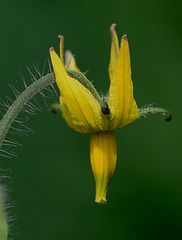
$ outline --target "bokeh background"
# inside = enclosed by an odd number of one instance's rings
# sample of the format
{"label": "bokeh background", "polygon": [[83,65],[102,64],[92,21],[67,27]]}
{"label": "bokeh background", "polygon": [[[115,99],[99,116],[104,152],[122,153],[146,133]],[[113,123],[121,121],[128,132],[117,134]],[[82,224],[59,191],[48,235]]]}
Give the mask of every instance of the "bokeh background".
{"label": "bokeh background", "polygon": [[[14,136],[15,140],[23,145],[15,150],[18,154],[17,158],[8,159],[0,158],[0,167],[6,169],[8,178],[4,183],[9,190],[9,201],[13,206],[8,213],[15,219],[10,227],[13,240],[65,240],[100,239],[113,240],[120,239],[125,240],[182,239],[182,131],[182,112],[181,108],[182,76],[181,70],[182,66],[182,1],[162,1],[158,0],[148,1],[124,0],[102,1],[95,0],[89,1],[80,0],[74,1],[50,0],[12,1],[1,1],[0,13],[1,45],[0,64],[1,78],[0,97],[13,96],[9,86],[11,84],[23,90],[22,76],[30,83],[30,74],[26,71],[26,66],[38,65],[41,71],[47,59],[49,46],[53,46],[58,50],[58,34],[64,34],[66,48],[71,48],[75,55],[79,66],[84,72],[88,70],[88,78],[93,81],[99,92],[107,92],[109,84],[107,70],[109,61],[110,41],[109,25],[116,21],[119,36],[127,32],[131,50],[132,72],[135,89],[135,97],[139,107],[151,103],[170,109],[173,114],[173,121],[167,124],[161,116],[153,116],[147,119],[142,119],[127,127],[116,131],[118,146],[118,161],[116,171],[108,192],[108,203],[104,205],[97,205],[94,201],[94,182],[89,161],[89,135],[79,134],[68,128],[60,116],[51,114],[40,96],[39,101],[45,111],[30,118],[26,123],[34,132],[24,136]],[[57,101],[57,96],[47,100],[48,104]]]}

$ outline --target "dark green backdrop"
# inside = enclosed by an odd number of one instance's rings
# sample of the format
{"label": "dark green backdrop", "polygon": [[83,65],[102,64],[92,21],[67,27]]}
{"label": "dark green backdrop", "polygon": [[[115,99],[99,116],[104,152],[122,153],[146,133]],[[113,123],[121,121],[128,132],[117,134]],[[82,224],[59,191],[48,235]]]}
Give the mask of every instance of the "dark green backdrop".
{"label": "dark green backdrop", "polygon": [[[99,90],[107,91],[108,83],[107,69],[109,61],[110,41],[109,25],[116,21],[118,35],[128,34],[131,51],[133,80],[135,88],[135,98],[139,106],[152,103],[170,109],[174,114],[173,122],[167,123],[160,117],[154,116],[148,119],[143,119],[127,127],[116,132],[118,145],[118,161],[116,171],[109,189],[107,205],[101,206],[94,203],[94,182],[89,161],[89,135],[81,135],[68,128],[60,116],[51,114],[47,111],[32,117],[26,124],[35,131],[27,136],[13,136],[23,146],[15,150],[20,156],[12,159],[0,159],[1,167],[12,170],[7,174],[12,178],[6,181],[11,192],[9,201],[15,206],[9,212],[15,219],[11,227],[12,236],[17,240],[61,240],[84,239],[127,240],[182,239],[182,140],[181,136],[182,124],[181,98],[182,84],[182,27],[182,1],[161,1],[157,0],[149,1],[122,0],[102,1],[95,0],[89,1],[80,0],[74,1],[50,0],[12,1],[1,2],[0,10],[1,48],[0,61],[1,81],[0,94],[2,98],[12,95],[8,84],[22,87],[22,75],[29,81],[30,77],[26,70],[26,66],[38,64],[41,70],[47,58],[49,46],[53,46],[58,50],[58,36],[61,32],[64,36],[66,48],[71,48],[76,55],[78,63],[83,72],[89,70],[88,75]],[[47,102],[55,102],[55,97]],[[40,98],[40,102],[43,107],[43,102]]]}

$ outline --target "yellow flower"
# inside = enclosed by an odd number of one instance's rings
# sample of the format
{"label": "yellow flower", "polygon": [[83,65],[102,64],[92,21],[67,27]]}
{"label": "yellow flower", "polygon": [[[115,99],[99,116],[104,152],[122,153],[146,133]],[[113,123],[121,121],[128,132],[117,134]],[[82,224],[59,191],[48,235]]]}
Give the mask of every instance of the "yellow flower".
{"label": "yellow flower", "polygon": [[94,87],[76,65],[75,59],[71,52],[66,52],[65,61],[63,56],[64,48],[64,40],[62,36],[60,38],[60,58],[55,52],[53,48],[50,48],[50,54],[57,85],[58,85],[60,92],[60,104],[63,116],[68,125],[76,131],[84,133],[91,133],[90,154],[91,165],[95,177],[96,187],[96,193],[95,202],[102,203],[106,202],[106,195],[109,181],[114,173],[117,156],[117,148],[113,130],[124,126],[133,122],[139,117],[139,112],[133,96],[133,85],[131,75],[130,53],[127,36],[125,34],[122,38],[120,46],[119,45],[118,38],[115,29],[115,24],[113,24],[110,29],[112,38],[109,69],[110,85],[108,96],[100,96]]}

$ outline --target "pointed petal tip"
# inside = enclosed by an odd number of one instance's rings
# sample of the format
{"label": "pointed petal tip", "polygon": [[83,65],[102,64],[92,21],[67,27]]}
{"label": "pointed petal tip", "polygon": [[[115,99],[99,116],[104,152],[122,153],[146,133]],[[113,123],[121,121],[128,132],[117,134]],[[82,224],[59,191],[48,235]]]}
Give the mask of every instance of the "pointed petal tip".
{"label": "pointed petal tip", "polygon": [[51,47],[49,49],[50,52],[54,51],[54,49],[55,48]]}
{"label": "pointed petal tip", "polygon": [[110,32],[113,33],[111,32],[115,31],[116,25],[114,22],[110,27]]}
{"label": "pointed petal tip", "polygon": [[70,49],[66,49],[65,54],[72,54],[72,51]]}
{"label": "pointed petal tip", "polygon": [[127,41],[128,39],[127,34],[124,34],[122,38],[122,39]]}
{"label": "pointed petal tip", "polygon": [[95,202],[100,205],[103,205],[107,203],[107,200],[105,199],[95,199]]}
{"label": "pointed petal tip", "polygon": [[58,37],[60,40],[64,40],[64,36],[61,34],[59,34]]}

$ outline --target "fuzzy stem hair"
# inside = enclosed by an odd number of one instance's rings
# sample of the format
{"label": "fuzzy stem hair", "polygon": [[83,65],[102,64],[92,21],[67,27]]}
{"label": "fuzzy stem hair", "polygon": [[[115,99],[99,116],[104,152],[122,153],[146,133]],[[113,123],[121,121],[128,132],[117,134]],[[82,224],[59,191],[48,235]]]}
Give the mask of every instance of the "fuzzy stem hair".
{"label": "fuzzy stem hair", "polygon": [[5,139],[12,124],[15,120],[24,107],[35,95],[39,93],[44,89],[53,84],[55,80],[54,75],[53,73],[48,73],[48,74],[42,77],[41,78],[34,82],[23,91],[16,99],[7,111],[3,118],[1,119],[0,124],[0,150]]}
{"label": "fuzzy stem hair", "polygon": [[149,106],[145,106],[141,108],[138,109],[139,113],[141,117],[146,117],[151,114],[159,114],[165,117],[165,121],[168,122],[172,120],[172,115],[170,111],[166,109],[164,109],[160,107],[154,107],[150,105]]}

